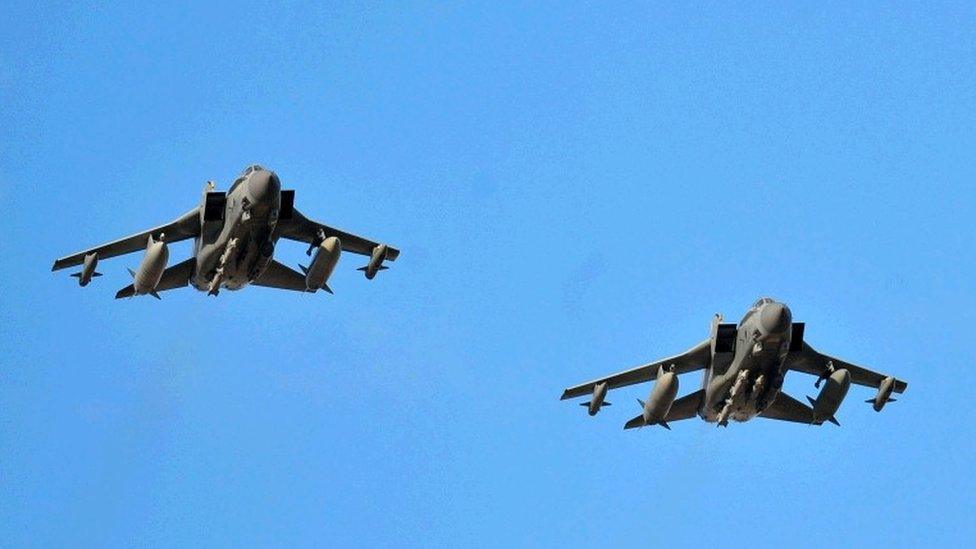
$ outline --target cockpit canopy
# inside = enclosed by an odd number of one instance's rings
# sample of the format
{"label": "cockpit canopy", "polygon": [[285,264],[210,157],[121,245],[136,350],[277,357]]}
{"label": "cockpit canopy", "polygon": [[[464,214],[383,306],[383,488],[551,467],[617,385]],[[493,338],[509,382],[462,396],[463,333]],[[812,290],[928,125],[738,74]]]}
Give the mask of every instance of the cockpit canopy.
{"label": "cockpit canopy", "polygon": [[241,176],[237,178],[231,186],[227,193],[233,192],[238,186],[246,180],[249,175],[256,171],[260,170],[264,170],[264,168],[258,164],[254,164],[249,166],[243,171]]}
{"label": "cockpit canopy", "polygon": [[772,303],[775,301],[774,300],[768,297],[761,297],[753,304],[752,308],[759,308],[759,307],[768,303]]}

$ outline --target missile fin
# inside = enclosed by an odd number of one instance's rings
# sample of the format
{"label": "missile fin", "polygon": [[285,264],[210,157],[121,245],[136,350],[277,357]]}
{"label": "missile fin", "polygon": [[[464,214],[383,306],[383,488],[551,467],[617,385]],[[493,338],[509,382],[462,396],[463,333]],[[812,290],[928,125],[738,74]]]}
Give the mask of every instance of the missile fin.
{"label": "missile fin", "polygon": [[307,275],[308,271],[308,268],[303,265],[299,264],[298,265],[303,273]]}
{"label": "missile fin", "polygon": [[816,400],[813,398],[809,396],[806,396],[807,400],[810,402],[811,406],[815,405],[816,404]]}
{"label": "missile fin", "polygon": [[132,277],[135,278],[136,274],[131,268],[127,268],[127,270]]}
{"label": "missile fin", "polygon": [[839,427],[840,425],[840,424],[833,415],[827,420]]}
{"label": "missile fin", "polygon": [[322,289],[330,294],[334,294],[333,290],[326,284],[323,284]]}
{"label": "missile fin", "polygon": [[71,277],[80,278],[82,273],[78,272],[79,273],[74,273],[70,275]]}
{"label": "missile fin", "polygon": [[873,399],[868,399],[863,402],[867,403],[871,403],[873,404],[875,399],[871,398]]}
{"label": "missile fin", "polygon": [[102,273],[97,272],[93,272],[92,275],[92,277],[98,277],[102,276]]}
{"label": "missile fin", "polygon": [[897,402],[897,399],[889,398],[888,397],[887,402],[891,403],[889,402]]}
{"label": "missile fin", "polygon": [[161,298],[159,294],[154,290],[150,292],[149,293],[158,300],[161,300]]}
{"label": "missile fin", "polygon": [[368,266],[364,266],[356,269],[357,271],[361,271],[365,272],[367,270]]}
{"label": "missile fin", "polygon": [[670,431],[671,429],[667,422],[666,422],[663,421],[658,424],[660,425],[666,429]]}

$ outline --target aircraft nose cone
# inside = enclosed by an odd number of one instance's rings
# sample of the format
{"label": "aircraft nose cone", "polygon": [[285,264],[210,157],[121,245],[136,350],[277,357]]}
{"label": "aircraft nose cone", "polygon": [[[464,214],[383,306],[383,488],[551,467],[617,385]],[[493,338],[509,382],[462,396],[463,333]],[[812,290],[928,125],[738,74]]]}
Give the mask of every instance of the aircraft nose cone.
{"label": "aircraft nose cone", "polygon": [[760,319],[763,329],[768,333],[781,333],[785,331],[792,321],[790,309],[781,303],[770,303],[764,306],[760,314]]}
{"label": "aircraft nose cone", "polygon": [[253,175],[249,183],[249,193],[253,201],[257,203],[266,203],[272,200],[280,194],[280,181],[274,172],[264,171]]}

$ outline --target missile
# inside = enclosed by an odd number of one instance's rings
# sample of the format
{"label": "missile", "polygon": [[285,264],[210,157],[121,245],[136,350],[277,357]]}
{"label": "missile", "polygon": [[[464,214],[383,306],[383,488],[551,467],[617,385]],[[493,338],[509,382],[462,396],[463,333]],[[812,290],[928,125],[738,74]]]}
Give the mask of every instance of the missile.
{"label": "missile", "polygon": [[387,245],[383,244],[379,244],[372,250],[371,257],[367,265],[356,270],[364,272],[367,279],[373,279],[379,271],[387,269],[382,263],[386,259]]}
{"label": "missile", "polygon": [[148,241],[145,255],[137,270],[133,272],[130,268],[129,273],[133,276],[134,295],[144,295],[148,294],[160,299],[156,289],[165,270],[169,255],[168,248],[164,240],[165,235],[161,233],[157,241],[150,235]]}
{"label": "missile", "polygon": [[338,237],[332,236],[323,240],[316,250],[312,261],[308,267],[302,265],[298,265],[306,275],[306,291],[313,292],[321,288],[331,294],[333,292],[327,284],[329,278],[337,265],[341,251],[341,242]]}
{"label": "missile", "polygon": [[835,369],[825,380],[826,382],[816,399],[807,397],[813,408],[814,415],[813,424],[821,425],[825,420],[840,426],[834,415],[848,392],[851,382],[850,375],[847,369]]}
{"label": "missile", "polygon": [[84,287],[91,281],[92,277],[98,277],[103,275],[95,271],[98,261],[97,253],[92,253],[85,256],[82,269],[80,272],[72,274],[71,277],[77,277],[80,286]]}
{"label": "missile", "polygon": [[894,388],[895,379],[889,376],[883,379],[879,385],[878,392],[875,398],[864,401],[872,404],[875,411],[880,412],[887,402],[896,402],[896,399],[890,398],[890,396]]}
{"label": "missile", "polygon": [[642,414],[634,418],[626,424],[625,428],[636,426],[659,424],[670,430],[670,428],[665,421],[678,391],[678,378],[671,369],[666,371],[662,365],[659,369],[657,378],[646,403],[638,398],[638,402],[642,407]]}
{"label": "missile", "polygon": [[604,402],[608,389],[608,384],[604,382],[595,385],[594,388],[593,395],[590,402],[582,403],[579,405],[588,407],[588,412],[590,416],[595,416],[604,405],[608,406],[612,404],[608,402]]}

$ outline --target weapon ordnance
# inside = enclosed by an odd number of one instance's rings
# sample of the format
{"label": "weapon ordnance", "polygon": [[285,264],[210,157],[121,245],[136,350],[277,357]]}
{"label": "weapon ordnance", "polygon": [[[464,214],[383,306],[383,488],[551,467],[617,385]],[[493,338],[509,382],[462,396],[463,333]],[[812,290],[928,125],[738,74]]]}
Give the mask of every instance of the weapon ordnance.
{"label": "weapon ordnance", "polygon": [[893,391],[895,384],[895,379],[891,375],[882,380],[879,386],[877,394],[875,398],[866,400],[865,402],[870,403],[875,411],[880,412],[887,402],[896,402],[896,399],[890,398],[890,396]]}
{"label": "weapon ordnance", "polygon": [[813,423],[821,425],[825,420],[840,426],[834,415],[843,401],[849,389],[851,382],[850,373],[845,369],[835,369],[825,380],[826,382],[815,400],[811,397],[807,397],[813,408]]}
{"label": "weapon ordnance", "polygon": [[593,395],[590,402],[581,403],[581,406],[587,406],[589,415],[593,416],[597,414],[602,406],[612,404],[608,402],[604,402],[604,400],[608,390],[608,385],[605,383],[599,383],[594,386]]}
{"label": "weapon ordnance", "polygon": [[103,275],[95,271],[98,261],[98,253],[90,253],[85,256],[82,269],[80,272],[70,275],[79,279],[79,285],[83,287],[87,285],[91,280],[92,277],[98,277]]}
{"label": "weapon ordnance", "polygon": [[333,292],[327,284],[329,278],[337,265],[341,252],[341,243],[338,237],[327,237],[317,248],[311,264],[307,267],[300,265],[299,266],[306,275],[306,291],[313,292],[321,288],[331,294]]}
{"label": "weapon ordnance", "polygon": [[164,234],[160,234],[158,240],[154,240],[151,234],[149,236],[145,255],[138,268],[134,273],[130,270],[133,276],[133,286],[137,295],[149,294],[159,299],[156,288],[165,270],[168,261],[169,253]]}

